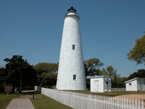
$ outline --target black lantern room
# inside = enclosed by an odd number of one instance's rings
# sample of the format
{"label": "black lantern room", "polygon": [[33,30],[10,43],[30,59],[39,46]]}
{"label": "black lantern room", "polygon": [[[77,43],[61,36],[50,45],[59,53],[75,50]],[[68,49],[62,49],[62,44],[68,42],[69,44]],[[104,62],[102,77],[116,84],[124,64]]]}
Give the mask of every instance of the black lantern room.
{"label": "black lantern room", "polygon": [[75,10],[72,6],[71,8],[67,10],[69,14],[70,13],[72,12],[75,13],[76,13],[76,8]]}

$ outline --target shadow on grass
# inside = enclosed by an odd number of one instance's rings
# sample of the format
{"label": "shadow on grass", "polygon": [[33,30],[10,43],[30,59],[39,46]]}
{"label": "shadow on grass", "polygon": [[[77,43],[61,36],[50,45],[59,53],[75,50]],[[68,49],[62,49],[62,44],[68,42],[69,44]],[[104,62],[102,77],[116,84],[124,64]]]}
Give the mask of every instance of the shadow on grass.
{"label": "shadow on grass", "polygon": [[23,95],[31,95],[35,94],[39,94],[41,93],[36,91],[34,92],[22,92]]}

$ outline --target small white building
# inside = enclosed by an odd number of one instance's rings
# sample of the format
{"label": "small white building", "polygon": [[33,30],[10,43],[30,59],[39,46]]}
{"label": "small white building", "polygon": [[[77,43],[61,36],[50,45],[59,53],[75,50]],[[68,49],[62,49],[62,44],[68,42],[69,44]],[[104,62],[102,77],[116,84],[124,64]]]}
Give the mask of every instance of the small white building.
{"label": "small white building", "polygon": [[111,92],[111,77],[107,75],[102,75],[104,76],[96,76],[90,77],[90,91],[93,92]]}
{"label": "small white building", "polygon": [[125,81],[126,87],[126,91],[145,91],[145,78],[140,78],[136,77],[136,78],[131,79],[127,81]]}

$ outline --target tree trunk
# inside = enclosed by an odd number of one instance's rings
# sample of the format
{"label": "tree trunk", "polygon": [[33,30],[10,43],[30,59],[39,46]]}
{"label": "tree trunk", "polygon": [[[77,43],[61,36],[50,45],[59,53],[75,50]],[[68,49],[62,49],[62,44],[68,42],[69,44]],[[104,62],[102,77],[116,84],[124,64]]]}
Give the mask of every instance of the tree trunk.
{"label": "tree trunk", "polygon": [[19,93],[22,93],[22,75],[20,81],[20,86]]}
{"label": "tree trunk", "polygon": [[41,82],[39,86],[40,87],[41,87],[45,79],[44,77],[43,77]]}

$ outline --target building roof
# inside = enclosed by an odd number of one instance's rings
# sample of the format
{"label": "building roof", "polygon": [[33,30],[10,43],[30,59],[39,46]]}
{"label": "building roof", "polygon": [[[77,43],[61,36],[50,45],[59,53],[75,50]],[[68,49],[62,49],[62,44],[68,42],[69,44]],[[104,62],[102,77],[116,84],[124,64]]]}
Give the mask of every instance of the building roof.
{"label": "building roof", "polygon": [[126,81],[123,83],[127,83],[138,79],[145,79],[145,78],[142,78],[136,77],[134,78]]}
{"label": "building roof", "polygon": [[103,75],[101,76],[92,76],[88,77],[91,79],[92,78],[107,78],[105,77],[110,78],[112,77],[107,75]]}

